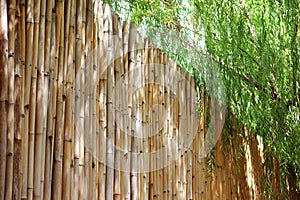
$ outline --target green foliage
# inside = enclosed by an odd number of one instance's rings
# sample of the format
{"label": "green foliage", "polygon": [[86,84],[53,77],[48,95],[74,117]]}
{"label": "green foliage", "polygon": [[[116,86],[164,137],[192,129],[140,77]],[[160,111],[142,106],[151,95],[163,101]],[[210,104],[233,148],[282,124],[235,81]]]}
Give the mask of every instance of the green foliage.
{"label": "green foliage", "polygon": [[[155,0],[117,1],[111,0],[107,2],[114,6],[116,12],[123,13],[123,18],[132,20],[141,27],[164,27],[174,30],[178,30],[180,37],[187,37],[197,46],[203,47],[204,52],[208,53],[216,64],[217,68],[226,87],[226,94],[229,109],[241,123],[245,124],[250,130],[263,137],[268,156],[277,158],[280,163],[283,182],[285,176],[293,172],[298,176],[297,186],[300,191],[300,105],[300,69],[299,65],[300,43],[299,29],[300,13],[299,0],[284,0],[244,0],[240,1],[218,0],[196,0],[164,1]],[[187,49],[183,48],[179,51],[174,51],[174,48],[166,48],[167,53],[184,67],[194,74],[198,86],[205,85],[205,80],[201,79],[201,71],[203,64],[199,65],[191,64],[190,60],[201,54],[193,54]]]}

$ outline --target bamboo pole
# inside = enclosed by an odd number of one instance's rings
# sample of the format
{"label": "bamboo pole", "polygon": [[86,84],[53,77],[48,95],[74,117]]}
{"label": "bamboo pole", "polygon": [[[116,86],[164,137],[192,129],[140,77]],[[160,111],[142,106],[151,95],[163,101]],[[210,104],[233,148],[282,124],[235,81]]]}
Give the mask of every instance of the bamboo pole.
{"label": "bamboo pole", "polygon": [[129,101],[128,102],[128,106],[130,109],[131,120],[128,124],[130,128],[128,133],[131,137],[131,162],[130,166],[131,186],[131,199],[137,199],[138,197],[138,190],[137,161],[137,146],[136,129],[136,125],[135,121],[136,117],[136,96],[134,91],[136,87],[135,83],[135,79],[130,79],[132,77],[136,77],[135,72],[136,74],[136,69],[135,71],[136,65],[136,40],[137,34],[135,25],[132,23],[130,23],[129,45],[129,74],[132,75],[129,79],[129,88],[130,88],[128,94]]}
{"label": "bamboo pole", "polygon": [[153,126],[154,123],[153,122],[154,117],[152,112],[153,98],[153,84],[152,84],[154,81],[154,71],[152,71],[152,69],[154,65],[154,48],[151,46],[149,49],[149,66],[148,70],[149,82],[150,83],[148,86],[148,99],[149,97],[148,104],[148,108],[149,114],[148,112],[149,127],[150,125],[149,130],[150,130],[148,134],[150,134],[148,142],[149,144],[150,159],[149,166],[150,171],[149,176],[149,196],[150,200],[154,199],[154,173],[153,168],[154,170],[155,163],[153,159],[154,145],[153,146],[154,140],[152,136]]}
{"label": "bamboo pole", "polygon": [[99,67],[101,66],[103,69],[103,71],[100,67],[99,74],[99,90],[100,96],[99,101],[99,127],[100,134],[99,149],[100,152],[99,157],[100,162],[99,171],[99,192],[98,199],[105,199],[105,193],[106,187],[105,183],[106,177],[106,123],[106,94],[107,74],[107,70],[105,69],[107,65],[107,44],[108,44],[105,39],[106,35],[107,36],[104,32],[104,17],[103,8],[101,5],[99,9],[100,16],[100,20],[101,20],[99,24],[100,26],[99,34],[100,38],[100,48],[101,50],[99,54],[99,58],[100,62]]}
{"label": "bamboo pole", "polygon": [[6,168],[5,199],[9,199],[12,198],[13,188],[13,172],[14,150],[14,115],[15,117],[14,110],[15,103],[14,78],[14,68],[15,34],[15,10],[16,8],[15,1],[10,1],[8,5],[8,58],[7,63],[8,85],[8,89],[7,93],[8,97],[7,120],[7,138],[6,157],[7,155],[6,162]]}
{"label": "bamboo pole", "polygon": [[104,5],[104,43],[107,43],[107,71],[107,94],[106,99],[107,103],[106,104],[107,114],[106,118],[107,124],[107,131],[106,160],[106,199],[113,199],[114,176],[114,168],[113,170],[114,162],[114,156],[115,158],[114,149],[114,143],[115,137],[114,130],[115,128],[114,123],[115,123],[114,119],[112,99],[113,95],[114,74],[113,51],[112,28],[112,16],[110,8],[108,5]]}
{"label": "bamboo pole", "polygon": [[172,181],[171,176],[171,164],[168,162],[171,160],[167,159],[171,156],[171,149],[172,149],[170,141],[171,137],[170,130],[170,112],[171,114],[170,107],[170,101],[169,97],[170,90],[168,82],[171,75],[170,74],[169,68],[170,68],[167,54],[163,53],[163,63],[162,67],[163,79],[162,84],[163,82],[163,92],[162,96],[163,100],[162,105],[165,110],[166,116],[165,115],[164,128],[163,137],[164,139],[163,148],[165,148],[165,151],[163,155],[164,164],[163,173],[163,199],[170,199],[171,197],[171,186],[169,182],[171,182]]}
{"label": "bamboo pole", "polygon": [[18,0],[15,4],[16,13],[15,24],[15,36],[13,37],[15,40],[14,52],[15,74],[14,86],[15,90],[15,100],[14,115],[15,119],[14,128],[14,145],[13,176],[13,194],[12,194],[15,199],[21,199],[21,191],[22,169],[22,137],[21,133],[22,113],[22,93],[21,95],[22,89],[22,66],[24,59],[22,56],[21,50],[22,36],[20,35],[21,31],[22,22],[21,21],[21,12]]}
{"label": "bamboo pole", "polygon": [[143,127],[142,114],[142,107],[144,95],[143,94],[144,82],[143,78],[144,78],[143,74],[142,65],[142,50],[144,46],[142,36],[138,33],[137,33],[135,45],[136,56],[136,60],[135,79],[135,88],[134,92],[135,96],[135,106],[136,114],[134,122],[135,120],[136,150],[135,152],[137,161],[136,163],[137,167],[137,172],[136,170],[137,176],[138,187],[137,190],[137,198],[141,200],[140,194],[141,196],[140,190],[142,187],[142,182],[143,180],[141,179],[142,173],[142,164],[144,164],[140,161],[143,159],[143,155],[141,153],[143,150],[143,140],[144,142],[143,134],[142,125]]}
{"label": "bamboo pole", "polygon": [[80,88],[81,84],[81,78],[82,56],[82,6],[83,2],[79,0],[76,4],[76,33],[75,46],[76,44],[75,53],[75,107],[74,116],[75,124],[74,147],[74,184],[73,182],[74,190],[74,200],[78,200],[79,199],[81,195],[82,187],[79,187],[82,185],[79,172],[79,168],[83,167],[79,167],[80,151],[80,144],[81,124],[80,122],[82,121],[81,116],[81,110],[80,103],[82,98],[81,91],[82,89]]}
{"label": "bamboo pole", "polygon": [[[122,32],[120,19],[117,15],[113,15],[113,25],[114,47],[114,70],[115,82],[118,84],[121,78],[122,57]],[[114,167],[114,199],[121,199],[120,194],[121,196],[121,186],[120,182],[121,176],[121,172],[120,168],[121,164],[121,151],[122,142],[123,142],[121,138],[121,128],[118,123],[115,129],[115,144],[116,151]],[[120,112],[121,110],[121,101],[117,100],[117,95],[120,91],[119,92],[120,88],[116,88],[115,91],[115,99],[112,99],[117,103],[113,104],[115,105],[115,112],[116,122],[117,124],[120,120],[122,112]]]}
{"label": "bamboo pole", "polygon": [[192,85],[193,80],[189,74],[187,72],[187,79],[186,89],[187,95],[186,99],[187,103],[187,139],[186,143],[187,145],[191,144],[191,146],[187,146],[186,149],[187,147],[187,197],[188,199],[192,199],[193,197],[193,175],[192,171],[193,171],[192,159],[193,155],[192,148],[192,144],[194,133],[191,131],[194,131],[193,126],[196,126],[192,123],[194,122],[193,117],[194,116],[192,108],[193,108],[193,101],[194,101],[192,96],[193,92],[192,93],[193,87],[193,83]]}
{"label": "bamboo pole", "polygon": [[[45,177],[44,190],[44,199],[47,200],[51,199],[51,188],[52,176],[53,152],[53,133],[54,121],[56,121],[52,118],[55,116],[55,110],[54,108],[56,103],[56,99],[54,93],[56,91],[54,85],[56,81],[55,80],[55,75],[54,68],[55,64],[56,34],[55,35],[56,29],[55,24],[56,20],[55,17],[55,13],[52,13],[52,8],[50,14],[49,11],[49,7],[53,7],[52,6],[48,4],[47,7],[47,21],[52,23],[51,24],[50,43],[49,61],[45,63],[45,66],[46,70],[49,66],[49,90],[48,99],[49,99],[47,111],[47,121],[46,138],[45,163],[47,163],[45,166],[44,179]],[[49,27],[50,25],[46,25],[46,30],[50,29]],[[46,61],[47,59],[47,54],[46,52]],[[47,35],[46,38],[48,38]]]}
{"label": "bamboo pole", "polygon": [[[43,105],[47,106],[47,109],[43,109],[44,111],[43,116],[44,114],[43,135],[42,156],[41,179],[41,197],[44,199],[50,198],[50,192],[47,191],[50,186],[50,168],[49,164],[51,160],[50,158],[51,146],[48,142],[51,141],[48,136],[49,133],[52,127],[52,123],[50,122],[52,115],[52,94],[53,90],[51,76],[54,74],[50,72],[50,68],[53,69],[53,68],[50,62],[51,60],[51,54],[52,46],[55,46],[55,44],[51,43],[51,38],[54,37],[52,31],[52,17],[53,1],[51,0],[46,2],[45,21],[45,49],[44,72],[44,100]],[[47,193],[45,196],[45,191]]]}
{"label": "bamboo pole", "polygon": [[39,52],[38,48],[39,44],[39,40],[40,6],[40,1],[36,0],[34,2],[34,21],[33,44],[32,60],[31,79],[30,91],[29,114],[29,125],[28,148],[28,185],[27,187],[28,199],[33,199],[34,193],[33,195],[34,185],[34,156],[35,140],[36,128],[35,130],[36,122],[36,110],[37,82],[37,73]]}
{"label": "bamboo pole", "polygon": [[27,192],[26,186],[25,188],[24,186],[25,181],[27,184],[27,178],[23,175],[27,174],[27,168],[25,171],[25,166],[24,168],[25,163],[24,161],[27,156],[27,154],[25,151],[25,142],[28,142],[25,140],[27,134],[25,122],[25,92],[26,70],[25,66],[26,62],[26,50],[25,52],[26,46],[26,19],[25,6],[25,2],[24,0],[20,0],[20,2],[18,2],[18,7],[20,11],[20,21],[19,25],[20,31],[19,30],[20,40],[20,47],[21,69],[21,86],[20,91],[21,95],[20,110],[21,117],[20,122],[20,130],[21,144],[21,149],[20,151],[22,152],[20,157],[20,176],[21,174],[20,181],[20,199],[22,196],[22,192]]}
{"label": "bamboo pole", "polygon": [[86,25],[85,29],[86,31],[86,42],[85,49],[86,61],[85,72],[86,86],[85,90],[86,94],[85,95],[86,99],[85,104],[86,102],[85,113],[85,128],[86,148],[85,155],[86,175],[85,173],[86,179],[87,192],[86,197],[89,199],[93,199],[93,191],[92,180],[93,182],[92,171],[93,169],[92,164],[93,140],[92,142],[93,132],[92,126],[93,124],[92,114],[93,102],[93,98],[92,94],[93,90],[93,54],[91,51],[93,32],[93,7],[92,9],[93,4],[92,0],[88,0],[86,3]]}
{"label": "bamboo pole", "polygon": [[35,137],[34,152],[34,156],[33,187],[34,199],[41,199],[41,174],[42,168],[41,170],[42,165],[41,161],[42,161],[43,138],[44,112],[44,107],[47,106],[43,104],[44,102],[44,53],[45,31],[45,22],[46,2],[41,0],[40,13],[40,17],[38,45],[40,49],[37,60],[37,82],[36,91],[37,89],[36,95],[37,99],[36,100],[36,118]]}
{"label": "bamboo pole", "polygon": [[55,96],[56,106],[55,105],[56,112],[56,116],[54,140],[54,163],[52,189],[52,194],[53,198],[57,199],[61,199],[62,195],[62,160],[61,156],[63,151],[62,146],[63,127],[64,123],[64,115],[63,117],[64,109],[64,95],[63,90],[64,68],[63,63],[64,65],[64,26],[63,15],[64,5],[62,1],[56,1],[56,27],[57,25],[56,32],[56,58],[58,58],[55,65],[55,71],[56,69],[55,75],[57,75],[55,80],[57,80],[57,84],[55,88],[57,92]]}
{"label": "bamboo pole", "polygon": [[128,125],[130,122],[128,121],[129,117],[129,111],[128,104],[129,106],[127,95],[131,93],[130,92],[128,88],[129,81],[128,83],[129,61],[129,25],[127,21],[126,20],[123,24],[123,54],[124,52],[123,61],[124,65],[122,69],[123,69],[122,92],[122,98],[123,96],[122,102],[123,108],[122,106],[123,113],[122,118],[122,122],[124,129],[124,156],[124,174],[123,178],[124,180],[123,185],[124,183],[124,188],[122,193],[121,198],[127,200],[131,199],[131,194],[130,173],[130,154],[131,140],[129,132],[130,131]]}
{"label": "bamboo pole", "polygon": [[93,41],[92,45],[93,59],[93,94],[92,92],[93,98],[93,105],[92,109],[93,109],[92,113],[93,117],[93,123],[92,130],[93,134],[92,138],[93,144],[92,143],[93,148],[92,155],[93,155],[92,160],[92,183],[93,187],[92,189],[94,194],[93,195],[93,199],[98,199],[98,183],[99,177],[98,179],[99,165],[98,159],[99,157],[98,153],[99,143],[99,127],[97,113],[97,102],[99,98],[99,90],[97,89],[99,85],[99,71],[100,73],[99,61],[98,56],[100,51],[99,46],[99,39],[98,41],[99,33],[99,7],[102,6],[100,1],[96,1],[94,5],[93,16]]}
{"label": "bamboo pole", "polygon": [[0,86],[0,111],[1,115],[0,124],[0,162],[0,199],[4,199],[5,195],[5,187],[6,165],[6,159],[7,137],[7,115],[8,93],[8,21],[8,17],[7,2],[3,0],[0,3],[1,10],[0,15],[0,75],[1,79]]}
{"label": "bamboo pole", "polygon": [[[24,130],[23,135],[24,133],[24,140],[22,150],[23,148],[24,155],[23,162],[24,160],[23,169],[23,177],[22,198],[27,198],[28,168],[28,146],[29,124],[29,102],[30,98],[31,76],[32,60],[33,34],[33,30],[34,26],[33,19],[33,11],[34,9],[33,4],[33,0],[28,0],[26,4],[26,30],[23,31],[26,32],[26,47],[24,47],[24,52],[26,52],[25,61],[25,84],[24,90],[25,96],[24,103],[25,109]],[[21,13],[25,13],[25,9],[24,7],[23,12]]]}
{"label": "bamboo pole", "polygon": [[67,73],[66,78],[66,90],[65,123],[64,127],[63,156],[63,177],[62,182],[63,180],[62,187],[62,199],[71,199],[71,178],[72,144],[72,132],[74,107],[73,98],[74,100],[73,93],[73,82],[75,74],[74,69],[73,60],[74,48],[73,44],[74,32],[74,9],[72,9],[74,6],[74,1],[73,3],[69,1],[67,5],[67,13],[70,17],[66,20],[70,22],[65,24],[70,27],[66,33],[69,37],[64,39],[69,41],[65,48],[69,50],[65,62],[67,59],[67,65],[65,65]]}
{"label": "bamboo pole", "polygon": [[150,158],[145,155],[149,155],[148,136],[148,130],[147,132],[149,126],[148,115],[149,111],[148,106],[148,82],[149,77],[148,76],[148,70],[149,66],[148,61],[148,56],[149,40],[145,39],[144,42],[144,47],[142,51],[141,52],[141,59],[142,57],[141,64],[142,72],[141,76],[143,79],[142,87],[143,85],[143,90],[142,96],[143,94],[142,103],[142,131],[143,129],[142,138],[142,151],[143,159],[141,159],[141,163],[140,166],[142,167],[140,176],[141,182],[140,186],[141,190],[140,191],[140,195],[141,199],[148,199],[149,195],[149,171],[148,173],[149,167],[149,159]]}

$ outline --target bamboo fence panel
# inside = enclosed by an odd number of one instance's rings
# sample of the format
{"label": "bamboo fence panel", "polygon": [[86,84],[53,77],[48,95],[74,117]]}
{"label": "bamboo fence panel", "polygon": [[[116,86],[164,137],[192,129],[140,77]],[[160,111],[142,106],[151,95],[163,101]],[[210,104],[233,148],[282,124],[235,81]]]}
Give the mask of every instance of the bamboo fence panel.
{"label": "bamboo fence panel", "polygon": [[[253,169],[257,169],[261,162],[254,143],[240,141],[231,148],[229,157],[224,157],[222,151],[222,140],[218,141],[216,151],[217,169],[212,173],[208,173],[203,150],[205,137],[208,130],[206,114],[214,100],[209,100],[203,87],[198,90],[200,97],[194,95],[195,82],[193,77],[174,62],[164,53],[139,34],[134,24],[129,22],[124,22],[116,15],[112,14],[110,7],[97,0],[64,1],[60,0],[13,0],[8,2],[1,0],[0,25],[0,193],[0,199],[160,199],[226,199],[239,198],[251,194],[258,198],[263,194],[257,185],[259,191],[249,192],[251,188],[244,178],[249,173],[245,169],[240,176],[235,167],[234,149],[246,144],[250,146],[254,161]],[[198,115],[192,106],[197,97],[202,111],[197,132],[193,138],[193,115]],[[246,167],[247,161],[245,154],[238,163],[241,169]],[[213,116],[216,124],[220,119],[218,106]],[[263,170],[253,173],[257,184]],[[187,141],[194,141],[189,147]]]}

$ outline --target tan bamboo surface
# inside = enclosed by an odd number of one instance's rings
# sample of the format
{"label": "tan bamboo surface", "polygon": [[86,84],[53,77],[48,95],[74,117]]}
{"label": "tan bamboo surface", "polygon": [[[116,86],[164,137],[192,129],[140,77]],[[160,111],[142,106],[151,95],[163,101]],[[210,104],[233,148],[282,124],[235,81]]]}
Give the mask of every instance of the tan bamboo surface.
{"label": "tan bamboo surface", "polygon": [[[227,145],[221,137],[214,148],[214,168],[211,173],[204,157],[203,145],[208,129],[209,120],[219,121],[221,117],[219,104],[207,94],[204,88],[195,88],[194,78],[159,49],[154,46],[149,39],[143,38],[133,23],[124,22],[99,0],[80,0],[76,1],[50,0],[0,0],[1,11],[0,16],[0,200],[9,199],[116,199],[120,200],[139,199],[263,199],[263,188],[260,179],[263,175],[263,146],[260,138],[237,140]],[[242,134],[248,139],[252,134],[245,129],[240,133],[236,131],[231,132],[232,138]],[[278,186],[279,176],[277,170],[271,186]],[[245,153],[236,157],[236,149],[244,148]],[[211,103],[215,105],[212,117],[208,117]],[[192,116],[197,114],[200,119],[194,124]],[[195,135],[192,133],[194,125],[199,126]],[[197,102],[197,110],[191,105]],[[192,141],[191,145],[187,146],[187,141]],[[215,126],[216,130],[223,127]]]}

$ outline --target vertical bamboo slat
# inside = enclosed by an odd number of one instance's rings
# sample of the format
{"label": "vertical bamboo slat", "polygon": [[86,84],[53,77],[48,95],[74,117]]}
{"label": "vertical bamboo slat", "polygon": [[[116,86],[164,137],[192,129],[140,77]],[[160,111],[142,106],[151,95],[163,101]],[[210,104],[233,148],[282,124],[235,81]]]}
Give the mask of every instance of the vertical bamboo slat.
{"label": "vertical bamboo slat", "polygon": [[63,178],[62,188],[63,192],[63,199],[71,199],[71,170],[72,148],[72,144],[73,136],[72,138],[73,120],[74,107],[73,98],[73,89],[74,71],[73,56],[74,48],[73,44],[74,30],[74,22],[72,23],[74,16],[74,10],[72,9],[74,6],[74,2],[69,1],[67,6],[67,10],[70,14],[70,22],[65,24],[68,26],[69,24],[69,31],[65,33],[69,37],[64,40],[68,40],[68,45],[64,48],[68,48],[68,53],[66,59],[67,61],[65,67],[67,68],[66,71],[66,95],[65,123],[64,128],[63,151]]}
{"label": "vertical bamboo slat", "polygon": [[131,187],[131,199],[137,199],[138,197],[138,186],[137,165],[137,147],[136,126],[136,95],[134,90],[136,89],[136,80],[132,77],[136,77],[136,48],[135,50],[136,40],[137,34],[135,25],[132,23],[130,23],[129,46],[129,75],[130,73],[129,80],[129,86],[128,99],[129,97],[128,104],[128,108],[130,108],[130,113],[129,111],[131,122],[128,123],[129,129],[127,134],[131,137],[131,162],[130,167]]}
{"label": "vertical bamboo slat", "polygon": [[16,8],[15,1],[9,1],[8,18],[8,58],[7,62],[8,84],[8,98],[7,121],[7,138],[6,157],[7,155],[6,162],[6,172],[5,195],[5,199],[9,199],[12,198],[13,188],[13,176],[14,146],[14,127],[15,123],[14,121],[15,115],[14,111],[15,101],[15,93],[14,82],[15,74],[14,76],[15,71],[14,67],[15,45],[15,10]]}
{"label": "vertical bamboo slat", "polygon": [[14,128],[14,149],[13,172],[13,192],[12,197],[16,199],[21,199],[21,191],[22,169],[22,138],[21,134],[22,112],[22,93],[21,95],[22,89],[22,61],[24,61],[24,57],[22,57],[21,49],[22,37],[20,34],[22,32],[21,29],[22,24],[21,19],[21,12],[18,0],[16,1],[14,6],[15,10],[15,33],[14,37],[15,41],[14,52],[14,67],[15,75],[14,86],[15,98],[14,115],[15,119]]}
{"label": "vertical bamboo slat", "polygon": [[38,50],[39,43],[40,9],[40,1],[36,0],[34,0],[34,12],[33,21],[34,23],[33,42],[32,59],[31,78],[30,92],[29,113],[29,120],[28,153],[28,179],[27,183],[28,185],[27,187],[28,199],[33,199],[34,194],[34,156],[35,158],[34,151],[35,144],[36,124],[36,106],[37,99],[36,101],[37,91],[37,76],[38,60],[40,52]]}
{"label": "vertical bamboo slat", "polygon": [[46,2],[41,0],[40,13],[40,21],[39,32],[38,45],[40,49],[37,62],[37,84],[36,89],[37,87],[36,112],[36,121],[35,134],[34,157],[34,172],[33,185],[34,199],[41,199],[41,173],[43,165],[42,162],[42,158],[43,140],[44,134],[43,136],[44,115],[44,101],[44,55],[45,33],[45,22]]}
{"label": "vertical bamboo slat", "polygon": [[[46,136],[45,164],[44,181],[44,199],[51,199],[51,192],[52,172],[52,166],[53,160],[52,156],[53,144],[53,129],[54,125],[53,121],[55,121],[53,118],[55,112],[54,108],[55,104],[55,96],[52,91],[54,91],[55,73],[54,75],[55,56],[56,42],[55,44],[56,39],[55,34],[55,13],[52,13],[52,8],[50,14],[49,11],[49,7],[53,7],[52,6],[48,4],[47,7],[47,21],[51,19],[52,20],[48,23],[51,23],[51,30],[50,37],[51,37],[50,41],[49,41],[51,45],[49,54],[49,59],[48,63],[45,63],[45,68],[47,69],[49,65],[49,94],[44,98],[49,98],[48,104]],[[46,25],[46,31],[48,26],[48,29],[50,25]],[[47,59],[47,52],[46,54],[46,61]]]}
{"label": "vertical bamboo slat", "polygon": [[57,43],[56,49],[55,78],[56,82],[55,89],[58,92],[54,95],[56,103],[54,109],[56,110],[55,115],[56,116],[55,120],[54,137],[54,142],[53,171],[52,197],[56,199],[61,199],[62,195],[62,151],[63,153],[62,144],[63,129],[64,119],[63,114],[64,110],[63,81],[64,77],[63,76],[64,65],[63,67],[64,59],[64,34],[63,36],[64,30],[63,15],[64,5],[62,1],[56,1],[56,45]]}
{"label": "vertical bamboo slat", "polygon": [[7,114],[8,92],[8,37],[8,19],[7,1],[3,0],[0,3],[1,10],[0,15],[0,75],[1,79],[0,84],[0,111],[1,115],[0,120],[0,199],[4,199],[5,195],[6,161],[7,136]]}
{"label": "vertical bamboo slat", "polygon": [[112,16],[110,8],[108,5],[105,5],[104,10],[104,34],[106,34],[105,38],[107,38],[108,45],[107,54],[107,94],[106,98],[107,102],[106,106],[107,112],[106,121],[107,119],[107,134],[106,157],[106,165],[107,163],[106,172],[106,199],[113,199],[114,176],[114,168],[113,170],[115,153],[114,147],[115,141],[115,124],[114,117],[113,99],[114,93],[113,95],[114,87],[113,89],[114,81],[114,72],[113,53],[112,26]]}
{"label": "vertical bamboo slat", "polygon": [[[115,54],[114,63],[114,70],[115,82],[117,83],[118,87],[121,80],[121,74],[122,60],[122,32],[120,19],[117,15],[113,15],[113,26],[114,48],[114,56]],[[114,144],[116,149],[115,153],[114,174],[114,199],[120,199],[121,191],[121,167],[120,169],[121,163],[121,147],[123,142],[121,136],[121,129],[120,124],[116,124],[115,133],[115,144]],[[114,95],[115,99],[112,99],[116,102],[115,107],[115,117],[117,118],[116,123],[119,123],[121,118],[122,113],[121,111],[122,105],[120,100],[117,100],[118,96],[117,95],[120,91],[120,87],[115,88],[115,93]]]}
{"label": "vertical bamboo slat", "polygon": [[128,126],[130,122],[128,121],[129,117],[128,99],[126,95],[130,94],[130,90],[128,88],[128,76],[129,66],[128,68],[129,62],[129,26],[128,22],[125,21],[123,25],[123,51],[124,55],[123,59],[124,65],[122,69],[123,69],[122,91],[122,105],[123,103],[122,107],[123,113],[122,120],[124,135],[124,156],[123,154],[124,160],[124,192],[122,192],[121,199],[125,199],[127,200],[131,199],[131,194],[130,173],[130,158],[131,160],[130,154],[131,144],[129,128]]}

